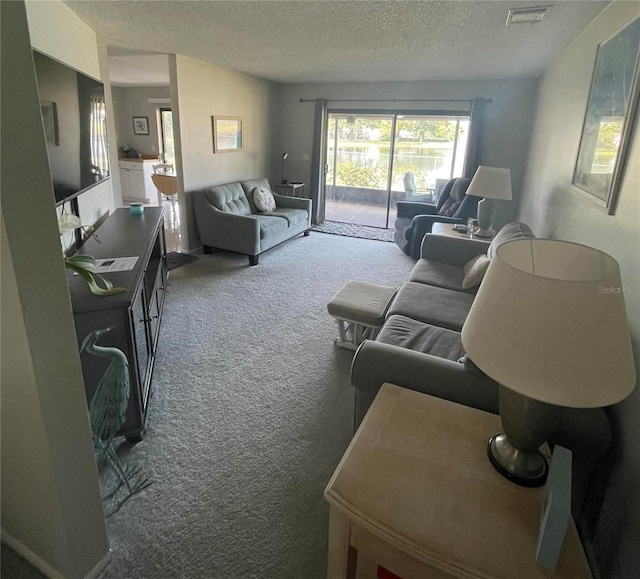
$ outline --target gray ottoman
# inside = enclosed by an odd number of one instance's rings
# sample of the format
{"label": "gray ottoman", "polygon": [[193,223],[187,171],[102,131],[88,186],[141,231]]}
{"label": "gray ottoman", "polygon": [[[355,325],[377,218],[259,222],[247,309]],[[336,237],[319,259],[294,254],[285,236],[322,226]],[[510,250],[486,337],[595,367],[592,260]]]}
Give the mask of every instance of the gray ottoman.
{"label": "gray ottoman", "polygon": [[384,322],[387,311],[396,293],[396,288],[378,285],[361,281],[349,281],[339,290],[327,305],[328,313],[338,321],[339,338],[335,340],[335,344],[340,347],[355,350],[364,339],[374,339]]}

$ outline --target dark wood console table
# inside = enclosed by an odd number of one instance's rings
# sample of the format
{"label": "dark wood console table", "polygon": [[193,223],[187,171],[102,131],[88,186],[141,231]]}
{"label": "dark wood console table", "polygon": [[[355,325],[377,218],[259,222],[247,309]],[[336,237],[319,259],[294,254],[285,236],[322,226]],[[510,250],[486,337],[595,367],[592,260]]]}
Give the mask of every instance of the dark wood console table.
{"label": "dark wood console table", "polygon": [[[166,249],[162,208],[146,207],[142,216],[131,215],[128,209],[117,209],[79,250],[78,254],[87,254],[99,259],[118,257],[139,257],[132,271],[103,274],[115,285],[127,288],[126,292],[109,296],[97,296],[91,293],[85,281],[68,271],[68,282],[72,303],[78,346],[91,331],[113,326],[111,331],[102,336],[99,344],[118,348],[126,354],[129,362],[131,392],[125,422],[119,432],[132,442],[141,441],[144,435],[148,404],[151,393],[151,383],[164,300],[167,275]],[[87,402],[91,399],[98,383],[109,364],[109,360],[82,353],[81,359]]]}

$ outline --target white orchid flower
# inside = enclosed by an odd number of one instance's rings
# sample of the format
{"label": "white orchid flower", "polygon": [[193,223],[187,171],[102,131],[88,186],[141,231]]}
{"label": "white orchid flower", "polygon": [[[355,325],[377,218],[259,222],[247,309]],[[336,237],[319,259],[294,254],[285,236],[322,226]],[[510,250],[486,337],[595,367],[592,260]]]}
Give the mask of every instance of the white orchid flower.
{"label": "white orchid flower", "polygon": [[63,211],[58,217],[58,224],[60,235],[65,235],[71,233],[81,226],[80,218],[76,216]]}

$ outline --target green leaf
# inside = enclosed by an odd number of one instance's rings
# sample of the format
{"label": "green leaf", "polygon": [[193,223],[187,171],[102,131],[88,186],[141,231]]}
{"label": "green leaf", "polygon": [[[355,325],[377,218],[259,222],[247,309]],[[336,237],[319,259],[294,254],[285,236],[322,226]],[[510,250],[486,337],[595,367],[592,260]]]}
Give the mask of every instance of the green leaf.
{"label": "green leaf", "polygon": [[[89,270],[86,266],[95,266],[95,260],[92,256],[86,255],[76,255],[65,258],[64,262],[66,268],[75,272],[83,278],[87,283],[91,292],[101,296],[112,295],[128,291],[122,287],[114,287],[112,283],[102,276]],[[103,283],[104,288],[100,287],[98,280]]]}
{"label": "green leaf", "polygon": [[74,265],[88,269],[88,266],[95,266],[96,261],[94,257],[90,255],[75,254],[75,255],[66,258],[65,261]]}

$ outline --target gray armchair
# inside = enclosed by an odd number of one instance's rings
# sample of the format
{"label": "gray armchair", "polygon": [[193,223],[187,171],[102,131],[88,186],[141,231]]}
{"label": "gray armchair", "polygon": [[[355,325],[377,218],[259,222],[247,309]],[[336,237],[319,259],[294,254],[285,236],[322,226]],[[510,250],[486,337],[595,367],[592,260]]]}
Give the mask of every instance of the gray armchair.
{"label": "gray armchair", "polygon": [[425,234],[430,233],[433,223],[437,222],[452,223],[465,223],[469,217],[476,217],[479,198],[465,195],[471,180],[466,178],[457,178],[449,181],[444,188],[438,200],[437,205],[426,203],[398,201],[397,206],[397,215],[394,239],[396,243],[406,254],[415,259],[419,259],[420,245]]}

